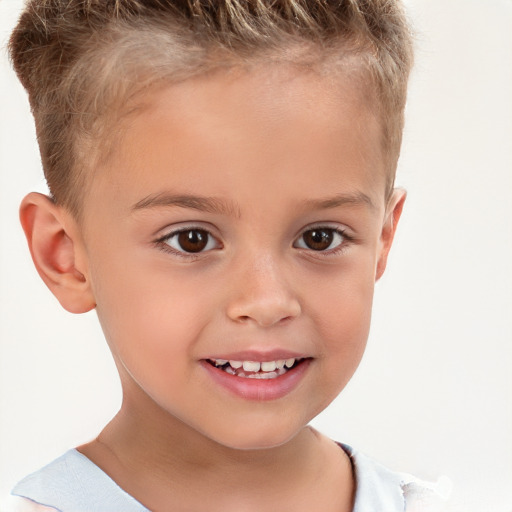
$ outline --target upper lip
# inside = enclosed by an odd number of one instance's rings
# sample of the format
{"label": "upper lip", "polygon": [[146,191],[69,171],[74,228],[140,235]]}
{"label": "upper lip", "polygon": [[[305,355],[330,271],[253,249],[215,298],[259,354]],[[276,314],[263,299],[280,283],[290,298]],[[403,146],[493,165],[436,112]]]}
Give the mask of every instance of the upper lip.
{"label": "upper lip", "polygon": [[261,362],[283,360],[295,358],[296,359],[303,359],[309,357],[311,357],[304,354],[293,351],[281,349],[274,349],[270,350],[264,350],[260,351],[252,350],[247,350],[225,353],[216,353],[206,358],[212,360],[216,359],[242,361],[257,361]]}

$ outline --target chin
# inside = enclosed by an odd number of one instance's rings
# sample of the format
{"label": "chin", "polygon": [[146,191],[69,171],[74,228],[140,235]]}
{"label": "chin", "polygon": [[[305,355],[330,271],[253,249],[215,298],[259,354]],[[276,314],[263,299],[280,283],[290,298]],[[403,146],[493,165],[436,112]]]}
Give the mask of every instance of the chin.
{"label": "chin", "polygon": [[228,448],[235,450],[267,450],[279,447],[287,443],[293,439],[303,430],[303,426],[294,429],[286,428],[279,429],[278,425],[265,428],[263,426],[250,428],[242,428],[238,429],[235,427],[223,436],[219,436],[217,439],[213,438],[216,442]]}

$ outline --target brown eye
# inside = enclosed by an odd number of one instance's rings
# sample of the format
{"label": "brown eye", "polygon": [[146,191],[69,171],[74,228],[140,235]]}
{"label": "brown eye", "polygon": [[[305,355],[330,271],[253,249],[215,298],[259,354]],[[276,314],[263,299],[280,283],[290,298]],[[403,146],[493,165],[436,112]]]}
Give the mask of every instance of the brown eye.
{"label": "brown eye", "polygon": [[208,231],[200,229],[184,229],[186,230],[181,230],[169,235],[165,239],[161,240],[176,251],[183,253],[198,253],[218,247],[216,241],[212,235]]}
{"label": "brown eye", "polygon": [[187,252],[199,252],[203,250],[206,246],[208,242],[208,235],[205,231],[195,230],[191,230],[187,231],[179,232],[178,238],[178,242],[182,249]]}
{"label": "brown eye", "polygon": [[303,238],[305,243],[308,248],[319,251],[325,250],[329,247],[332,242],[333,236],[332,230],[318,229],[314,229],[316,230],[311,230],[304,233]]}
{"label": "brown eye", "polygon": [[342,244],[345,238],[339,230],[332,228],[324,228],[320,227],[305,231],[294,246],[305,249],[310,249],[314,251],[324,251],[335,248]]}

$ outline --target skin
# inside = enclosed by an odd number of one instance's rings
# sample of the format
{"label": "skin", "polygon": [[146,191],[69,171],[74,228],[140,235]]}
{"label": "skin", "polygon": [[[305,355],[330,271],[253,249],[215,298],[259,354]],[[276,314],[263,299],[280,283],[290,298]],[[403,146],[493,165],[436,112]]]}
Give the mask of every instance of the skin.
{"label": "skin", "polygon": [[[96,168],[83,202],[83,218],[79,224],[68,212],[40,194],[29,194],[22,203],[21,218],[38,272],[65,308],[77,313],[95,308],[119,371],[124,393],[121,411],[93,442],[78,448],[151,511],[204,510],[205,501],[211,510],[350,511],[353,504],[354,485],[350,461],[339,447],[306,425],[341,392],[360,362],[368,335],[375,281],[382,275],[405,197],[402,190],[385,199],[385,158],[381,151],[381,126],[353,83],[342,77],[326,77],[280,65],[263,69],[224,71],[147,93],[136,115],[124,121],[122,140],[102,168]],[[235,395],[213,381],[203,360],[242,350],[266,351],[275,349],[293,351],[311,359],[298,384],[285,396],[271,400],[252,400]],[[206,251],[191,254],[179,249],[176,238],[163,239],[172,232],[187,227],[210,231]],[[312,227],[344,231],[326,250],[313,250],[304,243]],[[215,198],[215,209],[190,202],[175,204],[176,195]]]}

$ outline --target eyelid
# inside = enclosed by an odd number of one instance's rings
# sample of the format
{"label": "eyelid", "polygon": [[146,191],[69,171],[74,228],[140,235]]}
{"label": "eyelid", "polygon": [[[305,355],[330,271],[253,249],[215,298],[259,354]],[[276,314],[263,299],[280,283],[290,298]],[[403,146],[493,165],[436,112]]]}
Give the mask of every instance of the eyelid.
{"label": "eyelid", "polygon": [[[293,247],[299,249],[315,254],[328,256],[337,254],[344,250],[348,244],[354,241],[354,236],[349,232],[349,228],[343,225],[326,222],[320,222],[308,225],[301,229],[299,233],[296,237],[293,243]],[[320,229],[331,230],[340,235],[343,239],[340,244],[330,249],[320,250],[317,251],[307,247],[297,247],[296,244],[304,234],[315,229]]]}
{"label": "eyelid", "polygon": [[[163,234],[159,235],[154,242],[161,250],[182,257],[192,259],[196,259],[214,250],[222,249],[223,245],[218,235],[214,234],[213,229],[207,227],[201,222],[186,222],[181,224],[169,226],[158,231]],[[307,225],[301,229],[294,239],[292,247],[315,254],[326,256],[335,255],[343,251],[350,243],[354,242],[355,238],[351,233],[349,228],[344,225],[328,222],[319,222]],[[197,230],[205,232],[216,241],[217,247],[195,252],[190,252],[178,250],[168,244],[166,241],[182,232]],[[331,230],[339,234],[343,239],[340,244],[331,249],[317,250],[305,247],[297,247],[296,243],[305,233],[315,229],[322,229]]]}
{"label": "eyelid", "polygon": [[[181,225],[165,228],[159,231],[164,233],[157,238],[154,242],[159,248],[165,252],[182,257],[191,259],[195,259],[205,254],[223,247],[222,243],[220,242],[219,237],[214,234],[212,229],[205,227],[202,223],[185,223]],[[216,242],[216,247],[196,252],[189,252],[172,247],[167,241],[183,232],[194,231],[194,230],[206,232],[208,236]]]}
{"label": "eyelid", "polygon": [[295,239],[299,238],[303,234],[308,231],[316,229],[327,229],[336,231],[342,234],[346,237],[351,239],[354,238],[353,232],[348,226],[335,222],[330,221],[320,222],[322,221],[308,224],[301,228],[296,234]]}
{"label": "eyelid", "polygon": [[169,224],[153,232],[152,237],[157,241],[162,240],[176,233],[189,230],[194,230],[194,229],[206,231],[216,238],[218,239],[220,237],[215,233],[218,231],[215,226],[208,222],[199,221],[195,221],[190,221],[178,222],[171,224]]}

